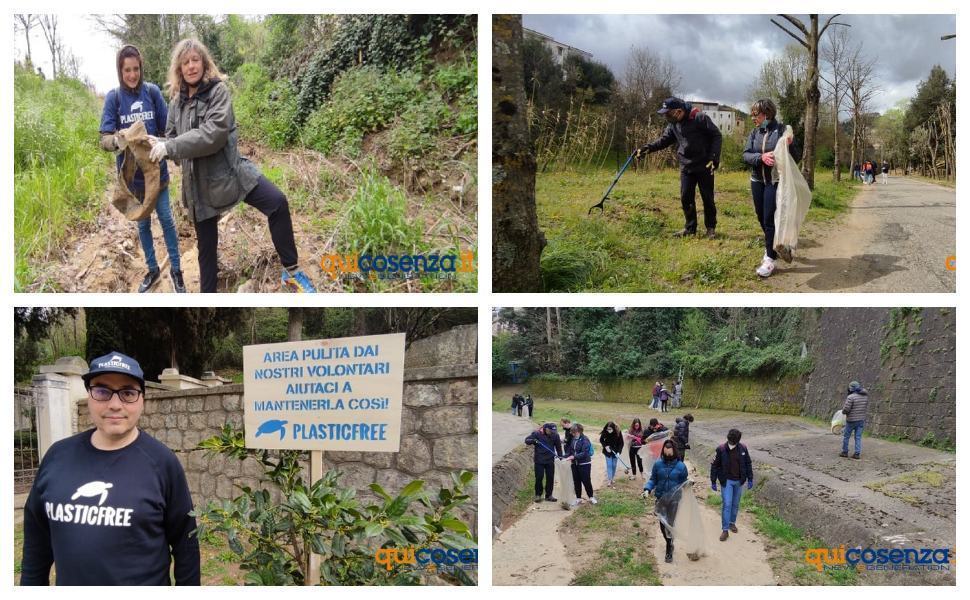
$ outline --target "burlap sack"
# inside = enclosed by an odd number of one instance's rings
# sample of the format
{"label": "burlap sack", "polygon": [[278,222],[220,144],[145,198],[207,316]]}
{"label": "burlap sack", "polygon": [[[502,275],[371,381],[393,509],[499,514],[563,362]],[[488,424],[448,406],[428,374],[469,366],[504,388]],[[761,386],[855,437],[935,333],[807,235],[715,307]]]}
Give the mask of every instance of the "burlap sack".
{"label": "burlap sack", "polygon": [[[117,133],[119,146],[123,151],[123,160],[111,202],[128,220],[139,221],[149,218],[155,206],[160,189],[160,166],[149,159],[151,147],[143,121],[137,121],[132,126]],[[139,201],[130,188],[136,169],[140,168],[144,176],[145,188],[144,201]]]}

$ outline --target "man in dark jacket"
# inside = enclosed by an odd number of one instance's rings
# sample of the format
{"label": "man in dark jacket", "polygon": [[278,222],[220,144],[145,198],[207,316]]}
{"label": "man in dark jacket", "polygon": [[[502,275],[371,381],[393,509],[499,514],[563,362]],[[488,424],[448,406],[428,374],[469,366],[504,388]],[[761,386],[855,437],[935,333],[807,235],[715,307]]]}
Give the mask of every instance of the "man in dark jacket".
{"label": "man in dark jacket", "polygon": [[680,460],[684,460],[685,456],[685,450],[689,448],[689,427],[694,419],[693,415],[688,413],[681,418],[677,418],[673,434],[673,438]]}
{"label": "man in dark jacket", "polygon": [[729,535],[728,531],[737,532],[736,522],[742,491],[742,485],[747,481],[747,489],[752,489],[754,482],[752,463],[748,450],[740,441],[742,433],[736,429],[731,429],[727,435],[727,442],[718,446],[714,459],[711,464],[711,474],[712,490],[717,492],[717,484],[721,484],[722,506],[722,532],[720,536],[720,541],[726,541]]}
{"label": "man in dark jacket", "polygon": [[562,447],[555,423],[545,423],[540,429],[532,432],[525,440],[525,444],[534,446],[535,490],[534,502],[541,502],[543,498],[543,486],[546,501],[553,502],[558,501],[552,494],[554,483],[554,462],[557,457],[561,457],[563,453]]}
{"label": "man in dark jacket", "polygon": [[846,424],[843,430],[843,442],[840,457],[848,457],[849,440],[853,433],[855,438],[855,451],[851,458],[856,459],[860,458],[862,443],[862,434],[868,406],[868,392],[856,381],[852,381],[848,388],[848,394],[842,409],[846,419]]}
{"label": "man in dark jacket", "polygon": [[695,235],[697,230],[695,188],[699,188],[704,209],[704,215],[707,238],[715,238],[716,218],[716,209],[714,201],[714,173],[718,167],[722,143],[722,133],[708,116],[680,98],[667,98],[658,112],[666,117],[668,125],[659,139],[643,146],[636,153],[636,158],[677,144],[677,156],[681,166],[681,198],[685,221],[684,229],[674,235],[681,237]]}

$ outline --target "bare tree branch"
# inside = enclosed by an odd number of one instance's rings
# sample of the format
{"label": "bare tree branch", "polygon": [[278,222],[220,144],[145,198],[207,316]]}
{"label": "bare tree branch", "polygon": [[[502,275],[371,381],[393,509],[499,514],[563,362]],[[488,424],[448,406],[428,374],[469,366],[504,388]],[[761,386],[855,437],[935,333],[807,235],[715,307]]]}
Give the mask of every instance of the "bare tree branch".
{"label": "bare tree branch", "polygon": [[[772,23],[779,27],[781,29],[797,41],[803,46],[807,49],[809,49],[809,45],[802,39],[782,25],[773,19],[770,19]],[[804,32],[804,27],[799,22],[799,25]]]}

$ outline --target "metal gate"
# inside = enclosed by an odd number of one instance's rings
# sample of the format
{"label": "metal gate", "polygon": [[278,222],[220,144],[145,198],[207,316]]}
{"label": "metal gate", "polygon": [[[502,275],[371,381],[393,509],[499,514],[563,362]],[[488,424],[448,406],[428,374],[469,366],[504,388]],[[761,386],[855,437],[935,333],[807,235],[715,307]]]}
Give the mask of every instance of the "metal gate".
{"label": "metal gate", "polygon": [[39,457],[36,421],[36,407],[32,388],[26,387],[14,387],[14,481],[15,494],[27,493],[32,486],[39,463]]}

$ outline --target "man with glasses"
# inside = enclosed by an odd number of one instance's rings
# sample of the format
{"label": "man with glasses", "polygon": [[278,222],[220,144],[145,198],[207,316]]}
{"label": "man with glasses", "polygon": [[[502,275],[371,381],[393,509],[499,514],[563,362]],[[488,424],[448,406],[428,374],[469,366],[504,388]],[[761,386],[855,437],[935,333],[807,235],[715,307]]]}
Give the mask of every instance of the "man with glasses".
{"label": "man with glasses", "polygon": [[[89,372],[83,376],[88,395],[87,406],[94,428],[54,443],[45,454],[24,509],[24,535],[21,585],[48,585],[51,566],[55,565],[57,585],[171,585],[200,585],[200,557],[198,540],[192,533],[196,528],[191,497],[183,468],[171,450],[136,427],[144,409],[144,375],[137,361],[116,351],[92,360]],[[170,566],[174,557],[174,574],[170,577]]]}

